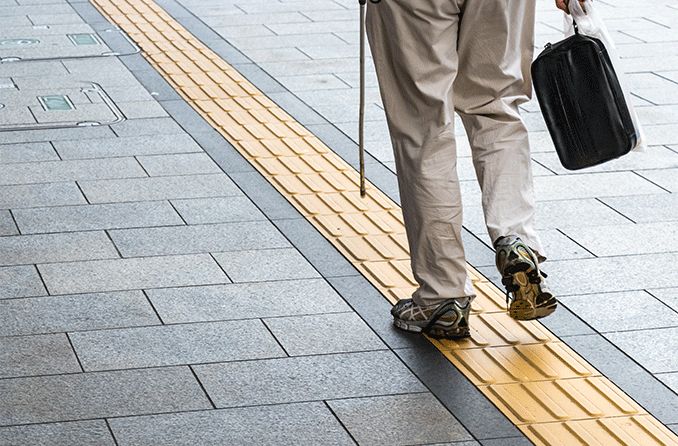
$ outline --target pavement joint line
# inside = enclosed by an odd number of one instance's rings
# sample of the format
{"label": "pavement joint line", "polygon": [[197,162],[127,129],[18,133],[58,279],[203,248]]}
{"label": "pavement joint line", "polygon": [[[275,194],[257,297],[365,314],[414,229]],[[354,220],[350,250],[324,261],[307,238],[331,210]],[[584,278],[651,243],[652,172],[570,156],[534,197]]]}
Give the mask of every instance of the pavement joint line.
{"label": "pavement joint line", "polygon": [[[407,250],[402,238],[402,220],[398,213],[398,207],[373,186],[369,188],[369,202],[357,200],[355,171],[263,95],[230,66],[206,47],[150,0],[135,0],[113,3],[109,0],[95,0],[95,6],[124,29],[144,49],[144,54],[172,85],[254,165],[317,228],[392,302],[409,295],[415,285],[407,268]],[[472,379],[471,370],[485,375],[486,383],[477,387],[501,409],[533,442],[549,445],[551,439],[575,441],[582,433],[601,435],[608,441],[617,440],[605,423],[623,418],[628,424],[615,426],[644,444],[678,444],[678,438],[607,380],[598,376],[574,351],[565,363],[576,376],[560,381],[558,372],[549,371],[557,363],[538,365],[556,338],[539,324],[522,324],[496,319],[482,335],[492,335],[491,330],[517,349],[525,343],[503,324],[519,331],[521,327],[540,342],[540,353],[531,358],[526,369],[505,370],[514,378],[507,383],[494,385],[491,373],[479,366],[467,369],[465,374]],[[497,313],[487,313],[485,306],[498,307],[497,289],[472,268],[468,269],[479,292],[475,312],[477,320]],[[434,341],[441,349],[468,354],[474,350],[459,344]],[[538,385],[523,376],[536,371],[554,379],[546,385]],[[498,351],[493,341],[485,342],[489,354]],[[447,356],[460,368],[470,364]],[[483,367],[492,367],[494,362],[482,362]],[[482,336],[471,341],[483,343]],[[364,225],[377,227],[366,231]]]}

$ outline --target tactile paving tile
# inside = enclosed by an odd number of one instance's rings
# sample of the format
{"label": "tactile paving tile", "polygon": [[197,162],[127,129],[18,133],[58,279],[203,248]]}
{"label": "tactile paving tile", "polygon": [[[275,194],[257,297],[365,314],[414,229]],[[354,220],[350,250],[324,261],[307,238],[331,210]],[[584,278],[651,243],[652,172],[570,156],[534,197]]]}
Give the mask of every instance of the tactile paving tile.
{"label": "tactile paving tile", "polygon": [[[416,286],[409,264],[408,248],[400,208],[371,184],[367,184],[367,198],[359,197],[357,172],[250,83],[232,67],[199,41],[151,0],[93,0],[94,4],[141,47],[145,56],[179,93],[237,149],[261,173],[392,302],[410,296]],[[473,303],[472,339],[460,341],[431,341],[537,445],[678,445],[678,438],[537,322],[517,322],[506,315],[504,294],[469,265],[468,272],[479,297]]]}

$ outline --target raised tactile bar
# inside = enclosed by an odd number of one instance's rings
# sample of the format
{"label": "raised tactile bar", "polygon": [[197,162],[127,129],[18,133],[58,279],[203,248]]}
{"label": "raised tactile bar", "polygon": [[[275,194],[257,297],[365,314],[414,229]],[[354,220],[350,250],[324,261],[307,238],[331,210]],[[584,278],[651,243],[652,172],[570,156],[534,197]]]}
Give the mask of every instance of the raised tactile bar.
{"label": "raised tactile bar", "polygon": [[[209,122],[359,270],[392,302],[410,295],[416,285],[410,269],[408,248],[400,207],[372,185],[367,184],[367,197],[360,199],[356,171],[250,83],[232,67],[198,40],[151,0],[93,0],[96,6],[127,33],[142,48],[144,55],[175,89]],[[538,322],[517,322],[506,315],[503,293],[469,265],[468,270],[478,295],[473,305],[472,338],[464,341],[432,341],[487,397],[535,443],[541,445],[678,445],[677,437]]]}

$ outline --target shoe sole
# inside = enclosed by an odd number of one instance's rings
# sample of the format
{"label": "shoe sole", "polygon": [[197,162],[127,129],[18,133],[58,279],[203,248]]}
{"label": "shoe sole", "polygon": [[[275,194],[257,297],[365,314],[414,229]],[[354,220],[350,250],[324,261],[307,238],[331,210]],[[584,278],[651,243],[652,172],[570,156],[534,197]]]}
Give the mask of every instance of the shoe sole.
{"label": "shoe sole", "polygon": [[[541,293],[535,300],[540,300],[544,302],[540,305],[536,305],[528,299],[514,298],[509,305],[508,312],[511,318],[522,321],[539,319],[551,315],[557,308],[557,300],[549,293]],[[523,289],[529,287],[537,287],[537,285],[529,282],[528,274],[532,268],[531,264],[523,261],[519,261],[507,268],[507,273],[513,276],[513,280]]]}
{"label": "shoe sole", "polygon": [[435,339],[448,339],[455,340],[470,337],[470,329],[467,327],[443,328],[435,325],[424,332],[424,327],[415,324],[411,324],[397,318],[394,318],[394,326],[404,331],[415,333],[423,333]]}

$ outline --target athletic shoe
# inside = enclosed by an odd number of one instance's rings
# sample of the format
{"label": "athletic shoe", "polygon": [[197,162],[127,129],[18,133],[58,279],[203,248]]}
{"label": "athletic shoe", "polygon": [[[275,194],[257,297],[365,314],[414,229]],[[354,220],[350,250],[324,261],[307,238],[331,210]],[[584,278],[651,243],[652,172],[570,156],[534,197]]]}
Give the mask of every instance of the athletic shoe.
{"label": "athletic shoe", "polygon": [[545,279],[547,275],[539,270],[537,255],[517,236],[500,237],[495,243],[496,253],[496,264],[499,271],[502,275],[502,282],[506,288],[507,305],[509,314],[512,318],[519,320],[530,320],[548,316],[556,310],[557,302],[547,285]]}
{"label": "athletic shoe", "polygon": [[435,338],[458,339],[470,336],[468,321],[471,307],[470,300],[463,307],[457,299],[448,299],[438,304],[427,306],[417,306],[412,299],[405,299],[399,301],[391,310],[394,320],[394,325],[403,330],[418,333],[423,333]]}

